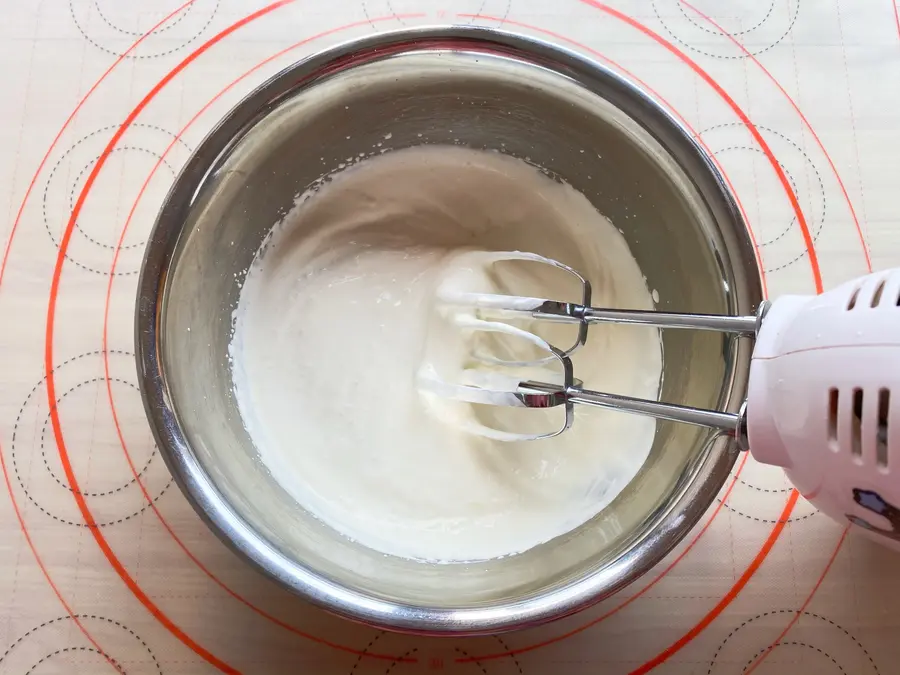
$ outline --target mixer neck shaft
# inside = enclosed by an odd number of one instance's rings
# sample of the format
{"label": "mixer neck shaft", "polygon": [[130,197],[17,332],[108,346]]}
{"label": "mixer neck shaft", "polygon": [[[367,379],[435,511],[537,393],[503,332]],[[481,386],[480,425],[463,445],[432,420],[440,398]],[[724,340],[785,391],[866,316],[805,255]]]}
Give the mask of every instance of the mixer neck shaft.
{"label": "mixer neck shaft", "polygon": [[[575,386],[565,388],[565,397],[568,402],[654,417],[660,419],[710,428],[734,437],[740,450],[747,450],[746,413],[744,406],[739,413],[722,412],[602,392],[588,390]],[[563,388],[558,386],[529,381],[520,384],[520,392],[561,393]]]}

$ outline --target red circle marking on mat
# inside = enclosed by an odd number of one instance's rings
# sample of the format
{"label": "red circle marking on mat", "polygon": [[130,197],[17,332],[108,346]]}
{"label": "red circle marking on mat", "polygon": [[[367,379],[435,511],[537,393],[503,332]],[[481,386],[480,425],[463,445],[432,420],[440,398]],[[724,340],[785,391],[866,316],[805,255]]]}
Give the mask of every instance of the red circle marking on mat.
{"label": "red circle marking on mat", "polygon": [[91,170],[75,204],[62,237],[51,283],[47,314],[44,362],[50,416],[61,462],[72,490],[72,494],[89,530],[107,560],[132,593],[159,622],[186,646],[212,665],[227,673],[240,673],[235,669],[197,643],[180,628],[152,601],[129,573],[112,550],[94,518],[80,489],[68,455],[57,409],[55,405],[56,395],[53,362],[53,343],[56,305],[66,252],[73,232],[75,223],[89,191],[112,150],[138,115],[175,76],[206,51],[227,36],[255,20],[294,0],[277,0],[272,3],[240,19],[215,35],[180,62],[150,90],[126,118],[116,131]]}
{"label": "red circle marking on mat", "polygon": [[762,135],[743,110],[729,94],[698,64],[680,49],[647,26],[618,10],[595,0],[578,0],[582,3],[602,11],[634,28],[652,39],[684,62],[711,87],[736,114],[751,134],[769,161],[783,187],[794,210],[807,250],[817,293],[822,293],[823,288],[819,264],[812,236],[798,200],[791,187],[786,175]]}
{"label": "red circle marking on mat", "polygon": [[693,6],[685,0],[680,0],[683,5],[711,24],[735,45],[761,69],[766,76],[779,90],[783,94],[809,131],[826,159],[838,183],[844,198],[849,208],[862,248],[868,272],[872,272],[872,267],[869,248],[863,234],[861,225],[844,183],[831,157],[820,138],[813,128],[811,124],[790,95],[753,53],[746,49],[744,45],[714,20]]}
{"label": "red circle marking on mat", "polygon": [[12,244],[25,207],[40,173],[43,169],[52,151],[69,125],[88,99],[97,88],[116,67],[150,35],[182,10],[193,4],[197,0],[188,0],[167,15],[140,37],[113,62],[94,83],[66,119],[41,160],[26,189],[25,194],[16,214],[6,245],[0,267],[0,287],[2,287],[2,282]]}
{"label": "red circle marking on mat", "polygon": [[765,543],[741,576],[725,596],[691,629],[667,648],[628,675],[642,675],[649,672],[664,662],[687,645],[708,627],[740,593],[761,566],[782,532],[799,497],[797,490],[792,490],[783,510]]}
{"label": "red circle marking on mat", "polygon": [[[684,3],[687,7],[694,11],[703,19],[707,21],[726,36],[739,48],[753,60],[785,97],[808,129],[825,157],[840,187],[843,196],[850,210],[860,242],[868,271],[872,271],[870,256],[866,242],[854,207],[841,177],[831,157],[820,138],[806,117],[793,99],[765,66],[738,41],[713,20],[686,2]],[[608,59],[604,59],[644,86],[670,108],[675,115],[690,128],[689,124],[666,101],[620,65]],[[602,58],[605,57],[588,47],[573,41],[559,34],[526,24],[518,24],[525,27],[540,31],[557,38],[570,42]],[[702,143],[702,139],[698,139],[716,163],[717,167],[722,170],[714,155],[706,145]],[[737,193],[727,176],[725,176],[726,181],[737,199]],[[843,536],[834,553],[836,555],[844,539]],[[746,215],[739,201],[738,205],[747,221]],[[507,23],[514,25],[518,23],[507,19]],[[765,285],[765,276],[763,272],[762,278]],[[655,582],[661,577],[657,577],[651,584]],[[606,618],[610,613],[600,618]],[[693,129],[694,135],[698,136]],[[765,268],[760,264],[761,269]]]}
{"label": "red circle marking on mat", "polygon": [[[169,13],[131,44],[98,78],[67,117],[40,161],[28,185],[13,222],[0,263],[0,289],[3,280],[13,241],[25,207],[38,178],[54,148],[67,128],[88,99],[112,71],[151,34],[181,11],[191,5],[196,0],[189,0]],[[5,483],[18,523],[40,571],[67,613],[79,630],[116,671],[121,672],[120,668],[101,647],[74,612],[51,577],[31,537],[13,491],[4,457],[0,447],[0,463]]]}
{"label": "red circle marking on mat", "polygon": [[[857,233],[859,237],[868,271],[872,272],[872,267],[869,249],[862,231],[856,212],[844,183],[831,157],[817,133],[794,100],[764,65],[739,41],[714,20],[690,4],[685,0],[682,3],[716,28],[756,64],[787,99],[813,137],[819,148],[826,158],[850,210]],[[804,603],[782,632],[763,654],[759,656],[747,671],[748,674],[757,668],[768,655],[781,641],[797,621],[814,596],[831,567],[844,542],[849,531],[849,526],[844,529],[825,568]],[[892,1],[899,35],[900,35],[900,15],[898,15],[897,4]],[[807,498],[815,496],[810,494]]]}
{"label": "red circle marking on mat", "polygon": [[811,590],[807,597],[783,630],[771,643],[765,650],[743,673],[743,675],[748,675],[755,670],[780,643],[806,610],[831,568],[850,530],[849,523],[843,530],[839,539],[823,570]]}
{"label": "red circle marking on mat", "polygon": [[[220,96],[232,86],[247,76],[262,65],[276,58],[294,47],[290,47],[267,59],[243,75],[233,82],[209,102],[179,131],[153,167],[141,188],[123,226],[114,256],[107,290],[107,294],[104,312],[103,341],[104,365],[107,377],[107,393],[121,446],[131,469],[144,495],[165,528],[188,557],[211,579],[231,595],[264,617],[270,619],[278,625],[310,639],[321,641],[314,636],[298,631],[274,618],[257,608],[235,593],[216,577],[187,549],[155,506],[141,481],[134,466],[122,434],[119,429],[115,404],[109,381],[107,346],[109,308],[115,269],[119,253],[123,241],[137,206],[148,184],[170,149],[198,117]],[[707,529],[720,510],[727,499],[746,461],[745,456],[723,498],[704,527],[688,546],[664,572],[644,588],[635,596],[599,619],[593,621],[588,625],[593,625],[610,616],[645,592],[657,582],[683,558]],[[699,140],[703,144],[696,131],[685,118],[675,111],[673,107],[644,82],[612,60],[608,59],[598,52],[584,47],[593,53],[619,68],[659,98],[670,109],[674,112]],[[734,188],[721,166],[718,165],[733,192]],[[507,20],[508,24],[530,27],[525,24]],[[743,216],[746,221],[746,214],[736,195]],[[333,647],[342,648],[341,646],[330,643],[325,643]],[[704,144],[705,148],[712,158],[712,152]],[[459,14],[463,18],[467,19],[468,15]],[[562,36],[556,36],[562,39],[567,39]],[[713,161],[718,163],[713,156]],[[395,17],[385,17],[389,19]]]}
{"label": "red circle marking on mat", "polygon": [[6,487],[10,497],[15,515],[22,532],[39,568],[51,589],[62,605],[65,611],[87,639],[117,672],[123,672],[120,668],[88,631],[74,612],[51,577],[39,554],[27,528],[24,518],[15,499],[6,464],[0,446],[0,466],[2,470]]}
{"label": "red circle marking on mat", "polygon": [[[697,534],[670,564],[646,586],[611,610],[579,627],[545,642],[541,642],[509,652],[487,655],[497,658],[532,650],[563,640],[594,626],[611,617],[647,592],[667,575],[690,551],[711,525],[725,504],[747,461],[747,455],[744,455],[729,486],[707,521]],[[694,127],[663,97],[643,80],[620,64],[594,49],[558,33],[522,22],[506,19],[504,23],[533,30],[563,41],[582,49],[610,64],[644,88],[666,106],[688,129],[707,153],[722,175],[733,195],[745,222],[750,225],[749,219],[734,186],[723,167]],[[757,255],[764,295],[768,296],[764,267],[760,258],[760,251],[751,227],[749,232]],[[499,19],[482,15],[458,14],[463,18],[480,18],[491,20]],[[458,658],[459,662],[472,661],[472,657]],[[485,656],[479,656],[477,660],[483,660]]]}
{"label": "red circle marking on mat", "polygon": [[[823,289],[820,270],[813,240],[796,196],[793,192],[785,175],[765,140],[740,107],[714,79],[693,60],[667,40],[647,27],[621,12],[594,0],[581,1],[625,22],[654,40],[686,63],[714,89],[742,120],[768,158],[787,194],[795,211],[806,245],[817,292],[821,293]],[[687,633],[655,657],[633,671],[632,675],[646,673],[667,660],[695,638],[733,601],[759,568],[781,534],[799,496],[796,490],[792,490],[781,516],[760,551],[732,588],[712,610],[708,613]]]}
{"label": "red circle marking on mat", "polygon": [[321,38],[353,28],[391,20],[423,18],[424,14],[404,14],[372,18],[348,24],[316,34],[291,45],[268,57],[231,82],[211,99],[177,132],[158,158],[141,187],[127,216],[115,249],[105,298],[102,338],[102,351],[108,398],[116,432],[128,464],[139,487],[149,505],[165,529],[178,546],[201,571],[228,594],[264,618],[290,632],[322,645],[363,657],[401,662],[416,662],[415,657],[403,657],[390,654],[360,650],[324,639],[296,628],[259,608],[230,588],[210,571],[186,546],[166,520],[149,494],[134,464],[121,430],[112,392],[112,380],[109,372],[108,339],[109,312],[116,267],[121,248],[137,207],[151,180],[169,152],[178,142],[189,127],[223,95],[237,84],[262,67],[291,51]]}
{"label": "red circle marking on mat", "polygon": [[733,196],[744,221],[748,226],[748,230],[757,259],[763,291],[763,297],[768,297],[767,281],[761,257],[761,250],[757,242],[747,213],[733,184],[718,159],[692,124],[668,101],[645,81],[619,63],[603,54],[597,50],[554,31],[546,29],[523,22],[480,14],[472,14],[460,13],[458,17],[462,18],[491,20],[536,31],[582,49],[614,67],[636,83],[663,104],[691,133],[696,142],[706,151],[707,155],[719,171]]}
{"label": "red circle marking on mat", "polygon": [[[637,675],[648,672],[668,659],[702,632],[728,605],[737,596],[765,559],[781,532],[799,496],[793,489],[782,517],[773,529],[768,540],[757,556],[728,594],[686,634],[661,653],[634,671],[631,675]],[[727,95],[699,66],[672,44],[645,26],[618,11],[592,0],[580,0],[622,20],[651,37],[674,54],[678,55],[714,87],[721,94]],[[813,268],[817,292],[822,293],[821,276],[813,242],[805,221],[800,220],[799,204],[774,156],[770,155],[769,159],[786,189],[797,214],[807,247],[810,263]],[[867,247],[852,205],[844,189],[842,181],[838,175],[838,180],[846,197],[855,221],[869,269],[871,269]],[[792,99],[788,96],[789,100],[805,122],[826,155],[823,145]],[[830,561],[807,601],[811,600],[829,567]],[[751,131],[758,142],[764,141],[758,131],[752,126]],[[834,550],[833,557],[837,555],[844,539],[843,535]],[[774,82],[774,78],[755,58],[754,60]],[[747,125],[751,123],[743,114],[739,114]],[[734,100],[726,99],[729,105],[736,106]],[[787,96],[786,92],[776,83],[780,90]],[[709,17],[698,12],[703,19]],[[828,160],[837,175],[829,156]],[[746,51],[735,39],[736,44]],[[793,625],[789,624],[784,633]]]}
{"label": "red circle marking on mat", "polygon": [[526,646],[506,651],[482,655],[457,658],[456,662],[478,662],[512,656],[531,651],[563,641],[592,627],[606,620],[635,601],[659,582],[684,558],[712,524],[726,502],[738,480],[740,473],[747,461],[749,455],[745,452],[741,462],[726,491],[707,521],[688,544],[661,573],[654,577],[652,581],[629,598],[602,615],[580,626],[558,636]]}
{"label": "red circle marking on mat", "polygon": [[[624,14],[614,9],[592,0],[579,0],[632,26],[653,39],[679,58],[709,84],[718,95],[731,107],[751,133],[779,177],[794,210],[806,243],[817,293],[823,292],[821,275],[813,241],[798,201],[773,153],[759,132],[736,102],[695,62],[673,45],[647,27]],[[737,596],[764,560],[779,537],[790,514],[799,496],[795,490],[790,493],[782,516],[773,528],[765,543],[747,569],[721,601],[690,631],[663,652],[640,668],[635,673],[648,672],[642,668],[652,668],[666,660],[688,643],[711,623]],[[492,658],[497,658],[535,649],[561,640],[575,632],[583,631],[587,625],[563,636],[521,649],[476,657],[481,661]],[[475,661],[475,657],[457,659],[461,662]],[[557,36],[571,43],[578,44],[561,36]],[[528,27],[540,31],[544,30],[533,26]],[[490,20],[492,17],[480,17]]]}

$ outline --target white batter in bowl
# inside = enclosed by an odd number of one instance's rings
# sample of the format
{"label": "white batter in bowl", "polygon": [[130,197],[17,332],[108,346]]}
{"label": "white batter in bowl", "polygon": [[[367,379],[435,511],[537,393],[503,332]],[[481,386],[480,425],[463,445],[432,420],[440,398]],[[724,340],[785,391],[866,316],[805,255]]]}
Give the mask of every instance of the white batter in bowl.
{"label": "white batter in bowl", "polygon": [[[241,291],[231,351],[237,403],[248,431],[271,474],[306,510],[351,539],[387,554],[439,562],[484,560],[522,552],[582,525],[609,504],[638,472],[653,445],[656,423],[654,419],[592,409],[578,409],[578,424],[560,437],[534,442],[507,443],[472,436],[429,413],[429,405],[416,388],[416,376],[428,341],[430,358],[457,359],[458,328],[434,315],[434,287],[456,261],[456,252],[474,249],[531,251],[566,262],[592,281],[595,305],[646,309],[654,307],[645,281],[620,232],[571,186],[551,179],[523,161],[499,154],[444,145],[407,149],[367,159],[306,194],[267,239],[249,271]],[[659,332],[648,327],[592,326],[589,339],[574,359],[577,375],[591,388],[646,398],[657,398],[662,370]],[[526,291],[544,297],[563,297],[567,289],[548,266]]]}

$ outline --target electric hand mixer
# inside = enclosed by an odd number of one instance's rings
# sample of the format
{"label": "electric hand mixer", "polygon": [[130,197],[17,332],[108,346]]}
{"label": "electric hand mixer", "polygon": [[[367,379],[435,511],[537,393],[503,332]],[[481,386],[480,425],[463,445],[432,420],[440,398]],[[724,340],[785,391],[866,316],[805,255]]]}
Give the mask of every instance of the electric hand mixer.
{"label": "electric hand mixer", "polygon": [[[439,304],[454,311],[457,324],[463,328],[519,337],[540,350],[541,357],[518,361],[477,354],[475,360],[492,366],[492,370],[469,369],[460,383],[424,376],[420,386],[442,397],[475,404],[537,409],[560,408],[566,413],[558,429],[531,434],[498,431],[482,425],[468,426],[471,432],[501,440],[536,440],[558,435],[573,426],[575,405],[594,406],[712,428],[733,437],[738,450],[749,450],[758,462],[783,467],[794,486],[820,510],[839,520],[847,519],[900,549],[900,279],[900,269],[870,274],[817,296],[785,296],[762,305],[755,316],[681,314],[591,307],[591,284],[571,267],[536,254],[513,252],[472,252],[482,265],[513,259],[552,266],[569,274],[580,283],[581,301],[574,303],[531,297],[463,291],[453,288],[438,288]],[[735,414],[588,390],[576,378],[570,357],[588,338],[590,324],[623,323],[668,329],[720,331],[754,339],[747,398],[740,412]],[[514,323],[521,320],[575,324],[575,342],[564,351]],[[549,377],[538,379],[517,377],[512,369],[525,367]]]}

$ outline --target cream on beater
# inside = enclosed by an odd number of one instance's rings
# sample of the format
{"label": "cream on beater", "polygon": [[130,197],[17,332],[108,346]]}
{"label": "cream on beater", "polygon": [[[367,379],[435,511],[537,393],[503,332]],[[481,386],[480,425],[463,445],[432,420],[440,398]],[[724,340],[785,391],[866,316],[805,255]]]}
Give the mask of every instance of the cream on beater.
{"label": "cream on beater", "polygon": [[[344,535],[387,554],[439,562],[483,560],[521,552],[574,529],[600,512],[635,476],[649,453],[656,429],[653,419],[599,410],[580,410],[577,424],[563,436],[531,443],[508,443],[470,435],[436,414],[416,385],[423,362],[453,363],[457,341],[450,325],[435,319],[435,286],[461,250],[526,250],[561,261],[585,275],[594,286],[594,304],[651,310],[653,304],[646,283],[621,234],[583,195],[523,162],[497,153],[436,145],[398,151],[362,161],[304,196],[268,239],[250,269],[240,294],[231,349],[236,399],[246,427],[268,469],[298,504]],[[589,340],[572,359],[587,387],[656,399],[663,367],[659,333],[639,326],[605,325],[592,327]],[[557,279],[538,277],[527,280],[541,297],[558,297]]]}

